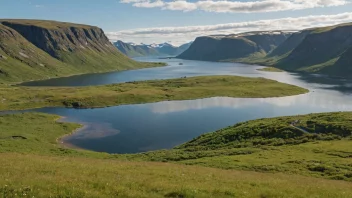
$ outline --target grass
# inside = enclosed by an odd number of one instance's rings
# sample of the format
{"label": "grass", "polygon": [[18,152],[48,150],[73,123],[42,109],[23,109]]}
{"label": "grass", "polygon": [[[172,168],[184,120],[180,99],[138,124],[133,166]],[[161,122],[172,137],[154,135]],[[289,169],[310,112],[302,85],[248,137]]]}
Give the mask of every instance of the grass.
{"label": "grass", "polygon": [[83,87],[79,88],[75,87],[62,87],[58,88],[44,87],[24,87],[6,86],[0,87],[0,110],[26,109],[50,106],[62,106],[79,108],[98,107],[126,104],[131,104],[172,100],[183,100],[205,98],[219,96],[223,96],[245,98],[256,98],[279,97],[307,93],[308,90],[295,86],[282,83],[272,80],[261,78],[253,78],[233,76],[206,76],[200,77],[183,78],[167,80],[156,80],[99,86]]}
{"label": "grass", "polygon": [[264,67],[266,68],[256,69],[259,71],[274,72],[283,72],[283,70],[273,67]]}
{"label": "grass", "polygon": [[255,197],[349,197],[352,193],[352,183],[337,181],[324,180],[293,175],[275,174],[269,174],[241,171],[230,171],[193,166],[187,166],[163,163],[139,162],[124,162],[113,160],[105,160],[81,158],[55,157],[14,154],[0,154],[0,173],[6,173],[0,183],[0,196],[8,197],[131,197]]}
{"label": "grass", "polygon": [[87,73],[117,71],[159,66],[165,66],[165,63],[141,63],[130,59],[118,51],[116,47],[111,44],[100,28],[89,26],[51,21],[31,20],[0,20],[0,83],[13,83],[34,80],[39,80],[81,74]]}
{"label": "grass", "polygon": [[[56,139],[61,136],[70,133],[80,125],[56,122],[58,116],[36,113],[26,113],[0,116],[0,165],[0,197],[160,197],[269,197],[351,197],[352,191],[352,183],[348,182],[303,176],[298,163],[310,163],[311,169],[319,178],[322,170],[329,170],[320,166],[324,160],[335,167],[339,164],[351,164],[348,152],[352,152],[349,146],[350,142],[347,140],[300,144],[295,146],[282,146],[263,149],[250,155],[232,155],[227,156],[219,155],[213,157],[179,161],[180,164],[143,161],[139,155],[133,155],[134,159],[127,155],[111,155],[86,151],[65,149],[56,144]],[[298,166],[294,169],[299,173],[270,170],[275,165],[288,171],[291,167]],[[14,136],[21,136],[27,139],[9,138]],[[208,168],[203,166],[211,166],[219,168]],[[283,164],[288,164],[287,167],[282,168]]]}
{"label": "grass", "polygon": [[190,141],[171,150],[157,151],[134,155],[127,155],[131,159],[141,159],[153,161],[175,162],[190,165],[197,165],[206,166],[224,169],[235,169],[265,172],[278,172],[318,177],[329,179],[352,181],[352,149],[349,148],[352,143],[351,132],[352,134],[352,112],[341,112],[339,113],[328,113],[283,117],[257,120],[240,123],[235,125],[212,133],[204,134]]}

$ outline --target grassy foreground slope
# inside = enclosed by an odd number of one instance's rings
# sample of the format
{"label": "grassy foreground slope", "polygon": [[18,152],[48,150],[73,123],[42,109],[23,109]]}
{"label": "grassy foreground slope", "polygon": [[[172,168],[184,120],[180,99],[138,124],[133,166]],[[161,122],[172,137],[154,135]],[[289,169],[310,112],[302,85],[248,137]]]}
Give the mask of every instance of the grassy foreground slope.
{"label": "grassy foreground slope", "polygon": [[341,112],[339,113],[326,113],[262,119],[245,122],[211,133],[204,134],[172,150],[158,151],[141,154],[131,157],[142,158],[147,160],[160,161],[172,161],[185,164],[206,166],[227,169],[231,169],[252,170],[264,172],[279,172],[341,180],[352,181],[352,140],[351,136],[352,130],[352,112]]}
{"label": "grassy foreground slope", "polygon": [[18,82],[39,79],[44,79],[85,73],[98,72],[103,72],[117,70],[135,69],[145,67],[150,67],[155,65],[148,63],[140,63],[130,59],[121,53],[113,46],[100,28],[86,25],[68,23],[53,21],[29,20],[0,20],[0,82]]}
{"label": "grassy foreground slope", "polygon": [[261,78],[253,78],[234,76],[204,76],[200,77],[183,78],[167,80],[157,80],[108,85],[102,86],[95,86],[78,88],[74,87],[69,88],[29,87],[7,87],[9,86],[0,87],[0,110],[23,109],[48,106],[63,106],[79,108],[92,107],[100,107],[124,104],[131,104],[171,100],[185,100],[219,96],[223,96],[245,98],[256,98],[277,97],[295,95],[307,93],[308,90],[295,86],[282,83],[272,80]]}
{"label": "grassy foreground slope", "polygon": [[[0,164],[0,197],[115,197],[261,197],[352,197],[352,182],[329,180],[296,175],[288,175],[280,173],[264,173],[249,171],[225,170],[201,167],[205,165],[209,166],[210,161],[227,165],[231,163],[236,163],[240,160],[249,167],[254,162],[268,163],[264,158],[271,158],[272,162],[280,162],[284,153],[292,161],[304,157],[304,150],[299,148],[311,145],[303,144],[296,148],[302,153],[291,153],[283,149],[280,157],[276,156],[280,147],[275,150],[271,149],[273,155],[259,155],[254,156],[246,155],[231,156],[227,160],[220,155],[209,159],[208,164],[199,163],[195,166],[188,166],[180,164],[141,161],[140,155],[135,155],[137,161],[126,161],[131,157],[124,155],[111,155],[86,151],[71,150],[60,147],[56,142],[57,137],[70,133],[79,126],[74,124],[56,122],[57,116],[35,113],[24,113],[26,114],[4,115],[0,116]],[[320,148],[315,154],[336,150],[342,141],[331,141],[335,148],[317,144]],[[337,155],[331,155],[332,164],[342,164]],[[352,163],[345,158],[346,166]],[[313,156],[309,156],[313,160],[320,160]],[[262,170],[251,169],[258,171],[265,172]],[[242,159],[248,157],[247,161]],[[349,147],[345,148],[350,151]]]}

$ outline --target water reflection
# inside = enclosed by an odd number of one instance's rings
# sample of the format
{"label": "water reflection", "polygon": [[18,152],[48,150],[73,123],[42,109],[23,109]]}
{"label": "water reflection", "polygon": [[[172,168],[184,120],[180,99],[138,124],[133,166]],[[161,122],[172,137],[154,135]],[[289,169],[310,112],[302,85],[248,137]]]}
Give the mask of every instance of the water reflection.
{"label": "water reflection", "polygon": [[57,114],[67,117],[67,121],[83,123],[88,126],[74,135],[65,139],[66,142],[82,148],[111,153],[130,153],[141,152],[159,149],[167,149],[183,143],[191,139],[204,133],[209,132],[244,121],[261,118],[322,112],[343,111],[352,111],[352,102],[351,98],[336,91],[328,91],[324,90],[302,95],[279,98],[253,99],[220,97],[186,101],[171,101],[148,104],[132,105],[127,105],[98,109],[83,109],[47,108],[36,110],[41,112]]}
{"label": "water reflection", "polygon": [[[83,148],[98,151],[113,153],[131,153],[172,148],[204,133],[209,132],[244,121],[261,118],[312,113],[339,111],[352,111],[352,81],[347,79],[331,78],[319,75],[301,75],[284,72],[277,73],[257,71],[260,66],[231,63],[220,63],[182,60],[183,65],[178,65],[181,60],[169,59],[167,67],[101,74],[94,74],[40,82],[33,82],[32,85],[81,86],[141,80],[173,78],[187,76],[214,75],[236,75],[254,77],[263,77],[303,87],[309,89],[311,93],[295,96],[276,98],[261,98],[257,99],[220,97],[186,101],[173,101],[136,105],[127,105],[98,109],[86,109],[46,108],[33,110],[48,113],[57,114],[66,117],[66,121],[82,123],[86,126],[77,133],[64,139],[68,143]],[[145,59],[142,61],[161,61],[157,59]]]}

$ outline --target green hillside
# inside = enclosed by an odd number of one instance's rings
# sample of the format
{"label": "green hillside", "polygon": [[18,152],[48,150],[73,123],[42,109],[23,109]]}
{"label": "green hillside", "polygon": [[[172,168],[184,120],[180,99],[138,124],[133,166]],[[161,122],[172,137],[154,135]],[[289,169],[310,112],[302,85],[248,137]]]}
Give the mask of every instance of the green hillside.
{"label": "green hillside", "polygon": [[[345,73],[345,75],[350,75],[352,74],[345,72],[349,69],[345,70],[340,67],[342,71],[336,68],[335,67],[336,62],[348,49],[352,47],[352,24],[346,24],[337,26],[324,28],[311,29],[309,34],[307,34],[301,42],[289,53],[287,57],[280,59],[275,65],[280,68],[293,71],[298,71],[317,72],[324,73],[332,75],[337,75]],[[348,63],[345,67],[349,67]]]}
{"label": "green hillside", "polygon": [[276,173],[278,172],[325,178],[330,179],[352,181],[352,174],[351,161],[352,151],[350,148],[352,137],[352,123],[352,112],[341,112],[339,113],[325,113],[262,119],[244,122],[210,133],[204,134],[190,141],[171,150],[158,151],[142,154],[132,155],[130,159],[135,159],[142,158],[146,160],[170,162],[175,162],[183,164],[205,166],[224,169],[232,169]]}
{"label": "green hillside", "polygon": [[264,57],[268,53],[272,51],[277,46],[284,42],[290,34],[281,32],[276,33],[268,32],[250,32],[248,33],[239,34],[231,35],[218,35],[210,36],[198,37],[190,47],[185,52],[178,56],[178,58],[196,60],[214,61],[235,60],[239,60],[243,58],[252,57]]}
{"label": "green hillside", "polygon": [[352,49],[352,23],[346,23],[333,26],[314,28],[307,29],[290,34],[273,34],[257,32],[253,33],[247,33],[224,36],[218,36],[198,37],[188,50],[179,56],[179,58],[196,60],[219,61],[227,61],[274,66],[280,69],[297,72],[320,73],[335,76],[352,77],[352,67],[351,63],[352,59],[351,53]]}
{"label": "green hillside", "polygon": [[260,64],[274,66],[284,70],[300,72],[317,73],[325,74],[335,76],[348,77],[352,77],[352,58],[351,54],[352,48],[352,23],[341,24],[340,25],[308,29],[295,33],[284,42],[265,57],[244,59],[243,62]]}
{"label": "green hillside", "polygon": [[[57,144],[57,138],[70,133],[80,125],[56,122],[58,116],[34,113],[0,115],[1,126],[0,131],[0,196],[5,197],[183,197],[187,198],[198,197],[313,197],[352,197],[351,141],[349,133],[352,129],[350,125],[342,124],[351,121],[351,113],[330,113],[256,120],[238,124],[214,133],[205,134],[175,149],[131,155],[112,155],[88,151],[68,149]],[[298,119],[296,127],[301,127],[312,133],[311,138],[291,128],[290,124]]]}
{"label": "green hillside", "polygon": [[132,69],[153,66],[150,64],[138,63],[128,58],[117,50],[111,43],[100,28],[90,26],[52,21],[24,20],[0,20],[0,81],[15,81],[15,82],[64,76],[85,73]]}

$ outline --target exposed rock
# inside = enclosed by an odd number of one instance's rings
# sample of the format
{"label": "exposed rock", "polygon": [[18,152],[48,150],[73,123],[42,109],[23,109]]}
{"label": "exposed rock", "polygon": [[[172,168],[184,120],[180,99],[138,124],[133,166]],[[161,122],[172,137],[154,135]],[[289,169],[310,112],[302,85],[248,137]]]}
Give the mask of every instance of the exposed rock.
{"label": "exposed rock", "polygon": [[22,52],[19,52],[19,53],[22,57],[29,58],[29,56]]}
{"label": "exposed rock", "polygon": [[[130,69],[141,68],[145,65],[132,60],[122,54],[113,46],[100,28],[86,25],[75,24],[52,21],[28,20],[0,20],[0,50],[1,54],[0,61],[2,61],[1,68],[5,70],[10,78],[6,78],[7,81],[25,81],[45,78],[46,76],[57,77],[83,73],[121,70]],[[11,57],[11,62],[4,61],[7,57]],[[25,69],[18,69],[17,66],[22,67],[29,66]]]}

